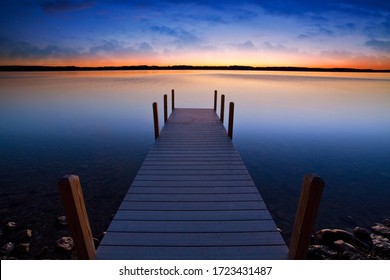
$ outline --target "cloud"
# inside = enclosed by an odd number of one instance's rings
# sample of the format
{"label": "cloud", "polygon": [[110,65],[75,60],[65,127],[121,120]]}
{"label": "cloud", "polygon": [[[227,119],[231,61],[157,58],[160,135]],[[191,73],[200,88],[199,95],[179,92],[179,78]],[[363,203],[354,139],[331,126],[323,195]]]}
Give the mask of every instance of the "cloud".
{"label": "cloud", "polygon": [[54,45],[48,45],[42,48],[37,47],[27,42],[16,42],[9,40],[5,38],[0,38],[0,57],[13,58],[40,58],[55,57],[62,58],[70,56],[79,56],[79,51],[75,49],[69,48],[65,48]]}
{"label": "cloud", "polygon": [[153,50],[152,46],[148,43],[147,42],[143,42],[138,45],[138,50],[144,52],[152,52]]}
{"label": "cloud", "polygon": [[312,36],[308,34],[299,34],[297,38],[301,40],[310,39]]}
{"label": "cloud", "polygon": [[54,1],[44,1],[40,4],[42,8],[45,13],[54,13],[67,12],[81,10],[90,8],[94,6],[95,2],[87,0],[81,1],[61,0],[58,0]]}
{"label": "cloud", "polygon": [[149,29],[153,32],[158,33],[162,35],[172,36],[176,36],[178,35],[177,31],[171,28],[164,26],[153,26]]}
{"label": "cloud", "polygon": [[100,44],[92,47],[90,47],[89,52],[91,54],[99,55],[115,53],[117,53],[130,52],[134,50],[130,47],[124,47],[122,44],[115,40],[103,40]]}
{"label": "cloud", "polygon": [[381,51],[389,52],[390,50],[390,40],[379,40],[373,39],[368,41],[367,42],[366,40],[365,45],[373,49]]}
{"label": "cloud", "polygon": [[349,51],[339,50],[325,50],[320,52],[321,56],[326,57],[336,58],[341,59],[349,58],[353,57],[353,53]]}
{"label": "cloud", "polygon": [[165,26],[153,26],[149,29],[154,33],[155,33],[159,35],[164,35],[170,37],[172,37],[172,41],[170,43],[177,47],[178,48],[184,48],[189,46],[196,47],[194,46],[199,46],[200,41],[199,37],[194,34],[193,33],[188,31],[181,28],[175,29]]}
{"label": "cloud", "polygon": [[134,44],[133,46],[129,46],[126,42],[120,42],[116,40],[103,40],[100,44],[90,48],[88,52],[84,53],[87,55],[91,55],[104,56],[111,55],[115,56],[119,55],[140,54],[150,53],[150,54],[154,52],[153,48],[150,44],[146,42],[142,42]]}
{"label": "cloud", "polygon": [[250,41],[249,40],[245,42],[240,44],[235,44],[235,47],[239,50],[248,51],[255,50],[256,48],[254,44]]}
{"label": "cloud", "polygon": [[319,24],[315,24],[310,26],[310,30],[297,36],[297,39],[303,40],[307,39],[311,39],[315,37],[319,37],[323,36],[332,37],[336,36],[336,32],[330,29]]}
{"label": "cloud", "polygon": [[106,57],[111,56],[134,55],[149,53],[147,54],[154,54],[152,46],[146,42],[137,43],[132,46],[130,46],[125,43],[119,42],[115,40],[104,40],[99,44],[85,49],[79,48],[67,48],[54,45],[48,45],[44,47],[39,47],[27,42],[17,42],[4,38],[0,38],[0,58],[9,59],[9,58],[16,59],[70,59],[86,57]]}
{"label": "cloud", "polygon": [[283,51],[287,51],[289,49],[284,46],[285,45],[277,44],[273,44],[269,42],[264,42],[261,46],[262,49],[269,50]]}
{"label": "cloud", "polygon": [[344,32],[349,32],[347,33],[355,31],[357,28],[356,24],[354,23],[348,23],[344,24],[336,25],[336,27],[339,31]]}
{"label": "cloud", "polygon": [[[223,16],[217,15],[207,14],[197,15],[199,14],[195,15],[191,14],[192,15],[189,15],[185,18],[198,22],[203,22],[211,24],[226,24],[229,22],[225,19],[221,17]],[[179,14],[178,16],[180,16]]]}

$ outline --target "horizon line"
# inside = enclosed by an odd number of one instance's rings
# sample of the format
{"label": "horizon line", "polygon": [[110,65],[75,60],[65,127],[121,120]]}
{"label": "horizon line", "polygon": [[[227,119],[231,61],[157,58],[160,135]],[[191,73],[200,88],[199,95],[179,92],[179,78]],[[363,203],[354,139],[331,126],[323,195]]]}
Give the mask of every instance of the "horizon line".
{"label": "horizon line", "polygon": [[324,68],[320,67],[285,66],[260,66],[238,65],[221,66],[199,65],[192,65],[180,64],[178,65],[161,66],[153,65],[134,65],[112,66],[76,66],[72,65],[64,66],[31,65],[0,65],[0,71],[87,71],[118,70],[235,70],[258,71],[293,71],[334,72],[379,72],[385,73],[390,72],[390,69],[381,69],[383,70],[342,67],[328,67]]}

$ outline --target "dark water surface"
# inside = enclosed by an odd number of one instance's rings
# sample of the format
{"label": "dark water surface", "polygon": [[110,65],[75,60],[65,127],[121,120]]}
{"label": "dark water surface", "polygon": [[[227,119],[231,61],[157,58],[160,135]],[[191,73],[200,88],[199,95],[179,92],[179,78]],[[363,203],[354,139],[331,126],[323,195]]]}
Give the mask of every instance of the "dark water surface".
{"label": "dark water surface", "polygon": [[368,226],[390,215],[390,74],[216,71],[115,71],[111,72],[74,72],[0,73],[0,221],[2,225],[9,221],[16,221],[34,229],[36,245],[42,246],[59,238],[62,232],[53,230],[55,218],[63,214],[56,183],[66,172],[80,175],[93,232],[96,236],[106,229],[154,140],[151,103],[158,100],[162,119],[162,95],[174,88],[176,92],[176,107],[212,107],[214,89],[226,95],[227,103],[234,100],[236,109],[235,116],[234,142],[278,225],[289,240],[303,175],[315,171],[326,183],[316,228],[331,227],[351,228],[356,225]]}

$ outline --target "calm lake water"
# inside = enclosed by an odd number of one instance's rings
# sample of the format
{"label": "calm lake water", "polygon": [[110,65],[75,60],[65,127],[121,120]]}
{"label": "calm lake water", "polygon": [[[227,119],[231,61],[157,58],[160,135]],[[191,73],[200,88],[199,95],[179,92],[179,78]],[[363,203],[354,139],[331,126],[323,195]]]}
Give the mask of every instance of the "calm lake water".
{"label": "calm lake water", "polygon": [[93,231],[96,236],[106,229],[137,172],[154,140],[151,103],[155,101],[159,103],[161,121],[163,94],[174,88],[176,93],[176,107],[212,107],[214,89],[226,95],[226,102],[235,101],[234,142],[279,227],[283,230],[285,240],[289,239],[304,173],[316,172],[326,183],[316,228],[332,227],[351,228],[355,226],[369,226],[390,215],[390,74],[351,73],[261,72],[229,71],[115,71],[110,72],[72,72],[0,73],[0,222],[16,221],[32,227],[36,235],[35,243],[40,244],[59,238],[61,233],[52,229],[56,217],[63,214],[57,187],[58,180],[66,173],[72,173],[80,176]]}

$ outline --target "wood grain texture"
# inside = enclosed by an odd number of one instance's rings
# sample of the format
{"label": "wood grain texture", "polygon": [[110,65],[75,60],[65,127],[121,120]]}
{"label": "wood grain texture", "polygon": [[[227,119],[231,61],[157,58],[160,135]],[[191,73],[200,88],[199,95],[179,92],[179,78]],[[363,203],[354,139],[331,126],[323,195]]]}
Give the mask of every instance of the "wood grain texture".
{"label": "wood grain texture", "polygon": [[175,108],[151,149],[123,201],[97,251],[97,259],[288,259],[288,250],[271,216],[252,179],[221,122],[213,109],[187,109]]}
{"label": "wood grain texture", "polygon": [[58,186],[65,212],[71,234],[76,246],[76,252],[79,259],[95,259],[96,252],[85,204],[80,182],[79,177],[76,175],[67,174],[59,181]]}

